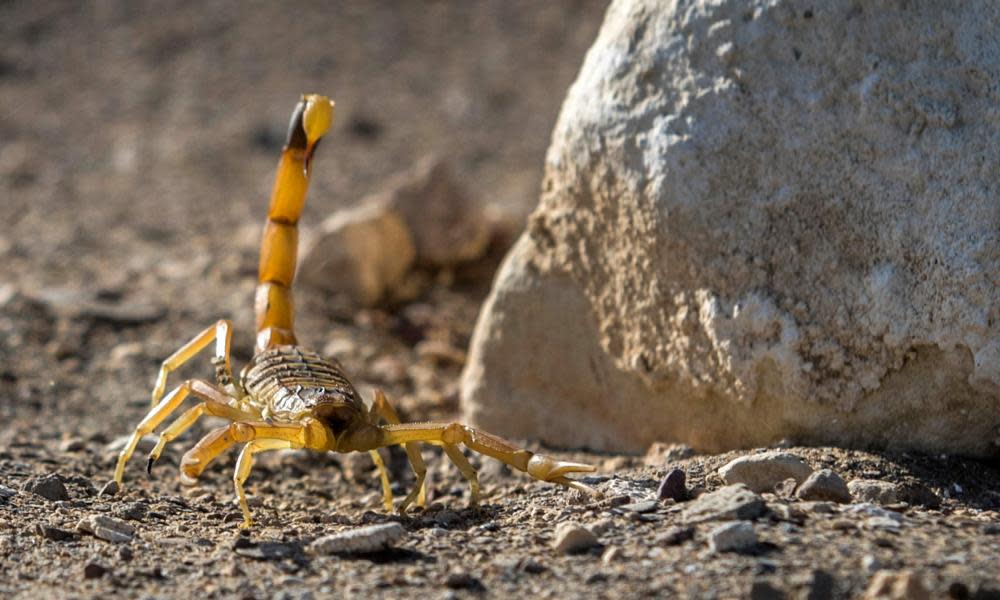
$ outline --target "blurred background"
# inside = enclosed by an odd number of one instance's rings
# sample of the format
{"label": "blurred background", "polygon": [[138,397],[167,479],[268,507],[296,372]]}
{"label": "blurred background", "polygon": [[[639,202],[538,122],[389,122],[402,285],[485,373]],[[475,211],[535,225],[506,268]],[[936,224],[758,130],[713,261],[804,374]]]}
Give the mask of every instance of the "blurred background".
{"label": "blurred background", "polygon": [[[236,319],[236,358],[248,358],[252,342],[252,295],[261,227],[289,115],[301,92],[326,93],[337,101],[337,118],[319,153],[302,225],[315,225],[335,209],[351,205],[427,156],[441,156],[475,203],[497,207],[519,224],[537,201],[545,149],[562,100],[596,34],[606,3],[602,1],[386,2],[106,1],[14,1],[0,3],[0,399],[8,425],[0,431],[0,441],[19,430],[18,419],[34,420],[53,411],[106,428],[101,406],[108,406],[120,429],[140,416],[158,362],[217,317]],[[402,364],[371,370],[389,337],[407,352],[429,335],[417,317],[377,311],[328,317],[324,297],[302,293],[299,301],[303,342],[343,354],[364,380],[380,382],[400,394],[419,394],[417,381],[404,370],[411,356],[390,348],[384,352]],[[484,293],[450,305],[459,328],[449,343],[462,350]],[[416,313],[438,315],[441,302],[425,297]],[[367,331],[375,340],[359,349],[350,345]],[[456,378],[460,365],[453,365],[443,378]],[[208,374],[207,359],[192,375]]]}

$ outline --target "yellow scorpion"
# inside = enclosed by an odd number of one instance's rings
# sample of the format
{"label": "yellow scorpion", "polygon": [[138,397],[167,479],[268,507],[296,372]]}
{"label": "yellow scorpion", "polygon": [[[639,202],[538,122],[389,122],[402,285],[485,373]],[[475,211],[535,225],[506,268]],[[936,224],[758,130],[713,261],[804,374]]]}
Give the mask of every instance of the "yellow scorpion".
{"label": "yellow scorpion", "polygon": [[[200,400],[163,429],[147,461],[148,472],[167,444],[187,430],[203,415],[222,417],[232,422],[209,432],[184,455],[180,465],[182,482],[192,483],[215,458],[235,444],[243,444],[232,476],[243,517],[243,528],[253,524],[244,489],[256,452],[303,447],[319,452],[368,451],[380,474],[385,509],[391,512],[394,504],[387,471],[376,449],[393,445],[403,445],[416,478],[413,488],[397,508],[401,514],[414,502],[424,505],[426,469],[418,442],[440,445],[471,486],[470,507],[479,504],[478,474],[460,449],[459,444],[499,460],[535,478],[599,495],[597,491],[566,475],[595,470],[589,465],[561,461],[517,447],[497,436],[459,423],[402,423],[383,392],[376,389],[371,407],[367,407],[338,363],[296,344],[291,286],[295,274],[299,217],[303,208],[316,146],[332,123],[334,103],[323,95],[304,95],[293,112],[285,145],[281,154],[262,241],[255,306],[257,336],[255,354],[235,381],[230,361],[231,321],[221,320],[204,330],[163,362],[152,392],[151,408],[119,455],[114,478],[121,487],[125,467],[142,437],[154,431],[191,396]],[[168,375],[214,342],[215,384],[199,379],[186,380],[164,396]]]}

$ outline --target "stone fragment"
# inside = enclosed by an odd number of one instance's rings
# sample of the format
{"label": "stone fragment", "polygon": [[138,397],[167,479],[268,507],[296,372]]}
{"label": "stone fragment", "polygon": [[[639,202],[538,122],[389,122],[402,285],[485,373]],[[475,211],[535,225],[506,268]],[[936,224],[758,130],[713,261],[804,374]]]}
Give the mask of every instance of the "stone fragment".
{"label": "stone fragment", "polygon": [[120,491],[120,487],[118,483],[114,480],[110,480],[102,487],[99,493],[99,497],[111,497],[116,495]]}
{"label": "stone fragment", "polygon": [[36,526],[36,531],[38,534],[46,539],[53,541],[65,541],[76,537],[76,533],[72,531],[64,529],[54,526],[42,523],[38,523]]}
{"label": "stone fragment", "polygon": [[540,203],[498,272],[473,336],[461,387],[466,419],[505,436],[545,440],[556,445],[640,452],[659,439],[688,443],[704,451],[769,445],[785,438],[804,444],[893,447],[988,457],[996,454],[1000,351],[995,309],[999,305],[1000,229],[992,165],[1000,164],[996,103],[983,95],[1000,67],[1000,48],[979,43],[995,37],[1000,4],[931,2],[918,11],[906,3],[879,3],[857,18],[857,0],[827,0],[803,20],[803,5],[793,0],[757,3],[621,0],[610,5],[604,24],[562,106],[546,158],[546,173]]}
{"label": "stone fragment", "polygon": [[81,520],[77,525],[77,531],[88,533],[100,539],[114,543],[123,543],[130,542],[133,538],[135,534],[135,528],[131,525],[123,521],[103,515],[92,515]]}
{"label": "stone fragment", "polygon": [[893,571],[883,570],[877,572],[872,578],[863,596],[863,600],[930,600],[931,595],[919,575],[911,571]]}
{"label": "stone fragment", "polygon": [[761,497],[742,484],[727,486],[700,496],[688,504],[681,514],[683,520],[687,523],[697,523],[715,520],[742,520],[753,519],[761,515],[767,506]]}
{"label": "stone fragment", "polygon": [[60,501],[69,500],[70,497],[61,476],[57,474],[50,474],[41,476],[32,477],[25,481],[22,487],[23,490],[34,494],[51,501]]}
{"label": "stone fragment", "polygon": [[398,523],[393,522],[367,526],[349,530],[330,535],[324,536],[316,540],[310,545],[310,549],[317,554],[361,554],[378,552],[391,546],[403,538],[405,534],[404,528]]}
{"label": "stone fragment", "polygon": [[668,529],[662,533],[656,535],[653,539],[654,543],[666,546],[672,546],[679,545],[694,538],[695,531],[693,527],[680,526],[676,526]]}
{"label": "stone fragment", "polygon": [[811,501],[828,501],[840,503],[849,503],[852,499],[848,486],[838,474],[828,469],[821,469],[811,474],[799,487],[797,491],[797,497],[802,500]]}
{"label": "stone fragment", "polygon": [[96,561],[90,561],[85,564],[83,573],[85,579],[94,579],[101,578],[111,570],[105,565]]}
{"label": "stone fragment", "polygon": [[5,500],[13,497],[17,495],[17,491],[6,486],[0,485],[0,500]]}
{"label": "stone fragment", "polygon": [[444,586],[454,590],[461,589],[473,591],[484,591],[485,587],[480,579],[467,572],[460,571],[449,573],[444,580]]}
{"label": "stone fragment", "polygon": [[688,492],[686,486],[686,473],[681,469],[675,468],[669,471],[661,482],[658,489],[658,498],[661,500],[672,499],[677,502],[682,502],[688,499]]}
{"label": "stone fragment", "polygon": [[709,547],[712,552],[745,552],[754,549],[757,544],[757,537],[752,523],[745,521],[737,521],[730,523],[726,523],[713,528],[708,535]]}
{"label": "stone fragment", "polygon": [[147,503],[143,502],[128,502],[114,507],[113,511],[116,516],[131,520],[141,521],[145,518],[149,511],[149,507]]}
{"label": "stone fragment", "polygon": [[578,523],[574,522],[563,522],[556,527],[554,539],[552,543],[552,548],[563,554],[572,554],[581,553],[599,545],[598,539],[590,530]]}
{"label": "stone fragment", "polygon": [[741,483],[747,485],[751,490],[759,493],[773,490],[779,484],[790,477],[800,483],[806,480],[812,472],[812,468],[799,457],[782,451],[771,451],[762,453],[743,456],[731,461],[719,469],[719,473],[727,483],[732,484]]}
{"label": "stone fragment", "polygon": [[870,479],[854,479],[847,484],[848,490],[853,499],[858,502],[885,505],[895,504],[901,502],[900,491],[898,487],[895,483],[886,481]]}

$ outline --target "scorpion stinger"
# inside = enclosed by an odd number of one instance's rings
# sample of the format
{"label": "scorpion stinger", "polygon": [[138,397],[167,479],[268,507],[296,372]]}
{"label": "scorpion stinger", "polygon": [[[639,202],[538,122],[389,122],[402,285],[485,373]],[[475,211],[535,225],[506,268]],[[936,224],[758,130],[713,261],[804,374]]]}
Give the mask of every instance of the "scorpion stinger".
{"label": "scorpion stinger", "polygon": [[[380,474],[385,508],[391,511],[394,505],[388,474],[377,448],[402,444],[416,477],[414,488],[397,507],[402,513],[413,503],[424,504],[426,467],[420,452],[420,441],[440,445],[470,484],[470,505],[479,503],[479,484],[476,471],[460,449],[460,445],[495,458],[535,478],[599,495],[594,489],[566,476],[570,474],[595,471],[590,465],[560,461],[522,449],[494,435],[457,423],[402,423],[381,390],[376,390],[371,408],[366,406],[336,359],[326,359],[298,345],[294,330],[294,313],[291,288],[295,274],[299,217],[304,205],[314,154],[318,143],[332,123],[334,103],[322,95],[304,95],[294,110],[273,189],[262,243],[255,306],[257,336],[255,354],[236,382],[230,363],[231,322],[222,319],[196,336],[162,363],[152,394],[152,406],[119,455],[114,478],[121,485],[126,465],[142,436],[154,431],[191,396],[201,400],[163,429],[146,462],[149,470],[168,443],[186,431],[203,415],[222,417],[232,422],[210,432],[185,454],[180,465],[182,481],[192,483],[215,457],[236,444],[243,444],[233,477],[246,528],[252,521],[243,486],[252,469],[253,457],[256,452],[286,448],[305,448],[322,452],[369,452]],[[214,342],[215,381],[188,380],[164,395],[168,375]]]}

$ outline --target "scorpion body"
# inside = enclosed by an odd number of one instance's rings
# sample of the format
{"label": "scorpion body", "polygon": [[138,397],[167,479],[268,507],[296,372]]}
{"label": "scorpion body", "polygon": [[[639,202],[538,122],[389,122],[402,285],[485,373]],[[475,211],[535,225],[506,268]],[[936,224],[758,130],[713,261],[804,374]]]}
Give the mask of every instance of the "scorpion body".
{"label": "scorpion body", "polygon": [[[418,443],[439,444],[471,485],[470,505],[479,503],[479,485],[476,472],[458,445],[500,460],[536,478],[600,495],[595,490],[565,475],[595,470],[589,465],[559,461],[515,446],[495,435],[458,423],[402,423],[382,391],[376,389],[371,407],[365,404],[338,362],[299,346],[294,331],[294,314],[291,288],[295,274],[299,218],[304,204],[315,147],[332,123],[334,103],[322,95],[304,95],[294,110],[278,168],[262,242],[255,306],[257,338],[255,354],[236,381],[230,362],[231,322],[223,319],[204,330],[163,362],[152,392],[151,408],[120,453],[114,479],[121,486],[125,467],[143,435],[153,432],[191,396],[200,400],[162,430],[146,464],[149,471],[168,443],[183,433],[205,414],[229,419],[229,424],[210,431],[183,456],[180,467],[182,482],[192,483],[215,457],[237,444],[242,444],[233,479],[246,527],[253,524],[244,489],[256,452],[288,448],[306,448],[321,452],[368,451],[380,473],[385,509],[392,511],[394,503],[387,472],[377,448],[402,444],[416,476],[414,487],[397,508],[402,514],[412,502],[424,504],[426,469]],[[215,381],[187,380],[165,395],[167,375],[214,342]]]}

